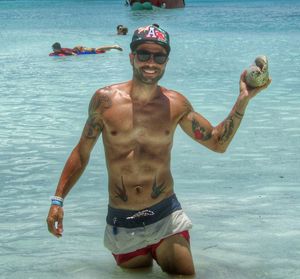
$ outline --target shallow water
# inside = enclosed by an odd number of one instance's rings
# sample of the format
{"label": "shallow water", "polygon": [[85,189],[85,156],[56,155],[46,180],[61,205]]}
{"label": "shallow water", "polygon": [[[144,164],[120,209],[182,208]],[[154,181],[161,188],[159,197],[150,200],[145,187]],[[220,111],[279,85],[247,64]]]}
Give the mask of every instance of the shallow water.
{"label": "shallow water", "polygon": [[[300,144],[300,52],[300,4],[296,1],[188,1],[185,9],[144,11],[132,12],[119,1],[0,1],[0,39],[2,47],[0,51],[0,175],[2,183],[0,190],[0,278],[97,278],[170,278],[157,267],[140,272],[124,271],[115,266],[113,259],[102,244],[107,202],[106,171],[101,140],[94,149],[88,168],[65,202],[64,238],[57,240],[47,232],[45,221],[49,207],[49,198],[53,193],[65,160],[77,142],[87,115],[88,101],[97,88],[131,78],[131,70],[128,59],[130,36],[115,36],[115,27],[119,24],[127,25],[130,34],[136,27],[156,22],[168,30],[171,36],[172,50],[166,73],[161,83],[186,95],[193,104],[194,108],[216,125],[226,117],[237,97],[239,75],[260,53],[269,56],[270,70],[273,80],[270,87],[250,103],[242,125],[226,154],[215,154],[191,141],[179,128],[175,136],[172,163],[177,194],[185,210],[195,224],[191,232],[192,247],[198,279],[298,279],[300,275],[299,263],[300,255],[300,199],[299,180],[300,155],[298,151]],[[58,58],[48,57],[51,45],[57,40],[67,47],[79,44],[90,46],[119,44],[124,48],[123,52],[111,51],[102,55]]]}

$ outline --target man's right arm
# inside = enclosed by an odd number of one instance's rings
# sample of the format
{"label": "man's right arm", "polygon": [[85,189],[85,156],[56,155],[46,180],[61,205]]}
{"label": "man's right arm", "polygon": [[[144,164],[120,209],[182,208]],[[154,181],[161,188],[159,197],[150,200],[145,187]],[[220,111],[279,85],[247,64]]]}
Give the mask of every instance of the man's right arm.
{"label": "man's right arm", "polygon": [[[60,178],[55,194],[55,196],[64,199],[68,193],[75,184],[80,177],[88,163],[90,156],[90,154],[103,128],[103,125],[101,117],[101,96],[96,92],[92,99],[90,103],[89,110],[89,116],[84,127],[79,143],[76,146],[71,153],[65,165]],[[50,208],[47,220],[48,226],[48,230],[53,234],[58,237],[62,236],[62,232],[63,228],[62,224],[63,216],[63,209],[61,205],[52,204]]]}

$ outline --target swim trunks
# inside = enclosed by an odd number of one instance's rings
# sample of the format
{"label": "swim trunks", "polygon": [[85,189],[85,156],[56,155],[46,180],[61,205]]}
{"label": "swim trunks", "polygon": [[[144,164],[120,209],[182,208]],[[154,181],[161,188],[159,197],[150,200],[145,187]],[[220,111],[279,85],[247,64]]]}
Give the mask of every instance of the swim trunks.
{"label": "swim trunks", "polygon": [[108,212],[106,220],[107,223],[105,231],[104,242],[105,247],[109,249],[113,253],[115,257],[120,254],[127,254],[152,245],[157,244],[159,245],[162,240],[172,235],[179,234],[192,228],[192,224],[190,220],[183,211],[179,202],[177,199],[175,194],[172,195],[159,203],[139,211],[119,209],[108,206]]}
{"label": "swim trunks", "polygon": [[[150,245],[144,248],[139,249],[133,252],[122,254],[113,254],[114,257],[118,265],[119,265],[135,257],[144,255],[151,254],[153,258],[157,261],[156,250],[160,245],[163,241],[165,239],[163,239],[158,242],[158,243]],[[184,231],[183,232],[176,234],[173,235],[180,235],[185,238],[189,243],[190,241],[189,231]]]}

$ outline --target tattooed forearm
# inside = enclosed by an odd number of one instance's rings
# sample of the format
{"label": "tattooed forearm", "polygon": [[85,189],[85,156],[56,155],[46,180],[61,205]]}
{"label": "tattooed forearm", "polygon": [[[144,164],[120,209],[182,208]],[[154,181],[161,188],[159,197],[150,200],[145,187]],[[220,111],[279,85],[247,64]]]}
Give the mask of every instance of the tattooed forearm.
{"label": "tattooed forearm", "polygon": [[163,193],[166,187],[164,186],[165,182],[164,182],[159,185],[157,185],[156,176],[153,183],[151,197],[154,199],[158,198],[161,193]]}
{"label": "tattooed forearm", "polygon": [[234,122],[232,116],[229,116],[223,123],[223,133],[220,138],[219,141],[220,144],[224,144],[225,143],[230,139],[233,134],[234,130]]}
{"label": "tattooed forearm", "polygon": [[238,113],[240,112],[235,111],[234,116],[238,118],[238,119],[242,119],[244,115],[245,114]]}
{"label": "tattooed forearm", "polygon": [[121,177],[121,185],[122,183],[121,187],[117,185],[116,184],[116,188],[115,192],[116,196],[114,197],[119,198],[124,202],[128,201],[128,198],[125,186],[123,181],[123,177]]}
{"label": "tattooed forearm", "polygon": [[[219,142],[220,144],[224,144],[229,141],[234,134],[238,127],[244,115],[235,110],[223,123],[223,133],[220,138]],[[236,118],[239,120],[234,121],[234,118]]]}
{"label": "tattooed forearm", "polygon": [[207,130],[203,127],[201,127],[198,121],[194,119],[192,119],[192,129],[194,136],[197,140],[200,140],[205,141],[210,139],[212,135],[211,136],[211,132],[205,131]]}

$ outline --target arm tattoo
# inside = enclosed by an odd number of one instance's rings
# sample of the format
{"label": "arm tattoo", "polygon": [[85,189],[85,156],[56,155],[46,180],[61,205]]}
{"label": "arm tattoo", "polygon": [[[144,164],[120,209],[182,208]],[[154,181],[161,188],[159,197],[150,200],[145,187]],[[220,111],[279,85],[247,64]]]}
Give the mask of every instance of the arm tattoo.
{"label": "arm tattoo", "polygon": [[94,112],[97,110],[99,110],[100,113],[104,112],[104,111],[112,106],[112,102],[109,96],[107,95],[101,94],[103,95],[94,95],[94,96],[89,106],[89,112]]}
{"label": "arm tattoo", "polygon": [[193,110],[193,108],[191,104],[186,100],[184,103],[184,107],[186,108],[187,113],[194,111]]}
{"label": "arm tattoo", "polygon": [[125,186],[123,181],[123,177],[121,175],[121,181],[122,185],[121,187],[117,185],[116,186],[116,191],[115,189],[116,197],[117,198],[119,198],[125,202],[128,201],[128,198]]}
{"label": "arm tattoo", "polygon": [[91,139],[95,139],[99,133],[103,130],[103,124],[99,122],[99,117],[104,111],[112,106],[112,102],[108,95],[95,95],[94,96],[90,103],[89,108],[89,117],[87,121],[87,125],[88,127],[86,135],[86,137]]}
{"label": "arm tattoo", "polygon": [[163,193],[166,187],[164,186],[165,182],[161,183],[163,184],[157,185],[156,177],[155,177],[152,188],[152,192],[151,195],[152,199],[154,199],[158,198],[161,193]]}
{"label": "arm tattoo", "polygon": [[239,119],[242,119],[244,115],[245,114],[238,113],[240,112],[235,111],[234,116]]}
{"label": "arm tattoo", "polygon": [[87,123],[88,127],[88,131],[87,132],[86,137],[90,139],[94,139],[96,138],[99,131],[102,131],[103,127],[103,126],[96,122],[96,118],[95,116],[93,117],[89,117]]}
{"label": "arm tattoo", "polygon": [[222,135],[219,140],[220,144],[223,144],[229,140],[229,139],[232,135],[234,131],[234,124],[232,116],[230,116],[224,121],[223,125],[224,131]]}
{"label": "arm tattoo", "polygon": [[210,132],[207,132],[205,128],[200,126],[199,122],[197,120],[193,119],[192,120],[192,130],[194,134],[194,137],[198,140],[200,140],[204,141],[209,140],[212,136]]}
{"label": "arm tattoo", "polygon": [[[239,112],[234,108],[233,111],[222,124],[223,132],[224,133],[220,136],[219,141],[220,144],[224,144],[229,141],[230,141],[241,121],[244,115],[245,114],[243,114]],[[234,118],[238,119],[234,121]]]}

